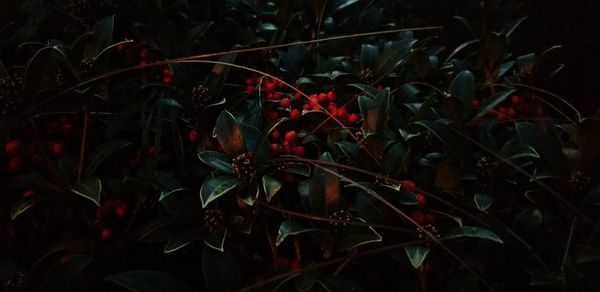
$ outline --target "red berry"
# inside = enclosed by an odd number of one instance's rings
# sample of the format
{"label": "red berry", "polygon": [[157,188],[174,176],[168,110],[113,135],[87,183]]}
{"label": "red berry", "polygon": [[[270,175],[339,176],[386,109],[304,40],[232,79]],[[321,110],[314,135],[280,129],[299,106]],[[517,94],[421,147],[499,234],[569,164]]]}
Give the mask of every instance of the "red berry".
{"label": "red berry", "polygon": [[247,86],[245,92],[246,90],[246,93],[250,94],[254,92],[255,91],[255,87],[250,85],[251,86]]}
{"label": "red berry", "polygon": [[9,171],[14,172],[15,172],[21,169],[23,163],[21,159],[19,158],[11,158],[9,161],[8,165]]}
{"label": "red berry", "polygon": [[500,113],[498,113],[496,117],[498,120],[499,121],[503,121],[507,118],[506,117],[504,114]]}
{"label": "red berry", "polygon": [[277,87],[277,88],[282,89],[286,86],[285,85],[282,81],[278,80],[276,80],[274,81]]}
{"label": "red berry", "polygon": [[270,144],[270,146],[271,150],[275,153],[279,153],[278,154],[282,152],[282,145],[277,143],[274,143]]}
{"label": "red berry", "polygon": [[515,108],[510,107],[509,109],[508,107],[506,114],[511,117],[514,117],[516,115],[516,111]]}
{"label": "red berry", "polygon": [[306,151],[304,147],[302,146],[294,146],[292,149],[292,154],[297,156],[302,157],[306,154]]}
{"label": "red berry", "polygon": [[275,83],[273,82],[269,82],[265,84],[265,90],[269,92],[271,92],[275,91],[276,87]]}
{"label": "red berry", "polygon": [[30,197],[36,194],[36,192],[32,190],[27,190],[23,193],[23,197],[28,198],[26,197]]}
{"label": "red berry", "polygon": [[116,49],[120,52],[125,50],[126,49],[126,45],[124,44],[119,44]]}
{"label": "red berry", "polygon": [[277,256],[275,260],[275,265],[277,269],[283,269],[289,267],[291,261],[287,257],[281,256]]}
{"label": "red berry", "polygon": [[120,218],[127,216],[127,212],[128,210],[126,205],[122,203],[121,204],[121,205],[116,208],[115,211],[115,215]]}
{"label": "red berry", "polygon": [[263,79],[262,77],[256,77],[255,80],[255,82],[257,85],[262,83]]}
{"label": "red berry", "polygon": [[112,233],[112,229],[108,228],[103,228],[100,235],[103,240],[107,240],[111,239],[113,234]]}
{"label": "red berry", "polygon": [[190,143],[195,143],[197,140],[198,136],[198,132],[195,130],[190,130],[188,133],[188,141],[192,142]]}
{"label": "red berry", "polygon": [[254,83],[254,78],[250,77],[249,77],[245,79],[245,84],[250,86],[251,85],[255,84]]}
{"label": "red berry", "polygon": [[271,133],[271,135],[272,139],[276,140],[280,138],[280,132],[277,130],[273,130]]}
{"label": "red berry", "polygon": [[275,98],[273,93],[267,93],[265,97],[266,100],[274,100]]}
{"label": "red berry", "polygon": [[521,103],[522,102],[522,98],[518,95],[515,95],[511,97],[511,102],[513,105],[517,105]]}
{"label": "red berry", "polygon": [[332,102],[330,102],[327,107],[328,111],[333,112],[337,110],[337,104],[336,104]]}
{"label": "red berry", "polygon": [[480,101],[476,99],[473,99],[472,102],[472,106],[475,107],[479,107],[480,103]]}
{"label": "red berry", "polygon": [[17,155],[20,151],[21,147],[22,144],[20,140],[10,140],[5,144],[4,149],[8,156],[13,156]]}
{"label": "red berry", "polygon": [[72,124],[68,123],[67,123],[63,125],[61,129],[62,134],[67,135],[72,134],[74,132],[74,128]]}
{"label": "red berry", "polygon": [[288,131],[285,135],[284,137],[286,142],[292,142],[296,140],[297,138],[297,133],[294,131]]}
{"label": "red berry", "polygon": [[285,98],[280,102],[280,106],[283,107],[287,107],[291,105],[291,101],[290,98]]}
{"label": "red berry", "polygon": [[506,108],[504,107],[499,107],[498,110],[499,113],[504,114],[506,113]]}
{"label": "red berry", "polygon": [[281,93],[279,92],[275,92],[271,95],[273,95],[273,99],[277,99],[276,100],[281,98]]}
{"label": "red berry", "polygon": [[293,261],[292,261],[290,265],[290,267],[292,270],[296,270],[299,269],[300,265],[300,261],[301,260],[297,259]]}
{"label": "red berry", "polygon": [[293,109],[290,113],[290,119],[293,120],[298,120],[296,119],[300,118],[301,113],[300,112],[298,109]]}
{"label": "red berry", "polygon": [[54,142],[50,144],[49,150],[51,154],[55,156],[59,156],[63,154],[65,150],[65,148],[64,144],[56,142]]}
{"label": "red berry", "polygon": [[327,93],[327,97],[330,102],[335,101],[336,99],[336,94],[334,92],[330,91]]}
{"label": "red berry", "polygon": [[348,119],[348,123],[353,124],[357,122],[360,118],[357,114],[353,113],[349,115],[347,121]]}
{"label": "red berry", "polygon": [[402,180],[401,182],[400,180],[401,187],[403,190],[412,191],[416,190],[416,185],[413,181],[409,180]]}
{"label": "red berry", "polygon": [[296,184],[297,182],[296,177],[292,174],[288,174],[286,175],[285,175],[284,179],[285,183],[290,184]]}
{"label": "red berry", "polygon": [[344,108],[339,108],[336,112],[336,114],[335,114],[338,119],[345,119],[347,115],[347,110]]}
{"label": "red berry", "polygon": [[320,93],[318,96],[318,102],[322,104],[323,103],[327,102],[328,101],[327,94],[323,93]]}
{"label": "red berry", "polygon": [[298,99],[302,98],[303,96],[301,92],[295,92],[294,95],[295,98]]}
{"label": "red berry", "polygon": [[167,76],[171,76],[173,72],[172,70],[168,68],[164,68],[163,71],[163,75]]}
{"label": "red berry", "polygon": [[162,82],[165,84],[172,84],[173,82],[173,77],[169,75],[165,75],[162,79]]}
{"label": "red berry", "polygon": [[139,55],[141,59],[145,59],[147,56],[147,52],[148,54],[147,50],[142,50]]}
{"label": "red berry", "polygon": [[276,111],[269,111],[268,114],[268,118],[271,120],[275,120],[279,118],[279,113]]}
{"label": "red berry", "polygon": [[425,196],[419,193],[417,193],[416,196],[417,202],[418,200],[418,205],[421,207],[425,205],[426,201],[426,200]]}
{"label": "red berry", "polygon": [[139,67],[143,67],[147,65],[147,61],[143,60],[139,62]]}
{"label": "red berry", "polygon": [[427,220],[426,216],[423,212],[419,210],[416,210],[410,213],[410,218],[420,225],[428,224],[427,223],[426,219]]}
{"label": "red berry", "polygon": [[311,106],[307,104],[304,104],[303,106],[303,110],[310,110],[311,108]]}
{"label": "red berry", "polygon": [[148,155],[153,156],[157,154],[158,152],[158,147],[155,146],[148,149]]}

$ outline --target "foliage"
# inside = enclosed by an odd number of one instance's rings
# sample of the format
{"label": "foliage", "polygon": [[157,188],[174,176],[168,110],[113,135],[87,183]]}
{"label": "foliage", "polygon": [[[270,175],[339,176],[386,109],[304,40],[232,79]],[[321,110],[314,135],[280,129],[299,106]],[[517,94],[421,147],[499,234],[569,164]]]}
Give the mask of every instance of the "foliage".
{"label": "foliage", "polygon": [[[0,280],[8,291],[133,291],[330,290],[384,290],[394,287],[412,290],[452,291],[562,289],[598,290],[600,283],[592,276],[598,272],[599,140],[600,120],[585,118],[563,98],[537,87],[562,69],[552,57],[555,49],[515,56],[511,42],[527,18],[509,21],[500,29],[480,28],[463,16],[452,19],[470,36],[455,47],[447,47],[437,37],[443,27],[403,28],[403,21],[386,12],[397,5],[370,1],[106,1],[72,0],[54,2],[25,1],[21,8],[28,17],[28,25],[12,23],[2,29],[0,76],[0,130],[3,134],[0,239]],[[58,27],[46,28],[47,22],[60,20]]]}

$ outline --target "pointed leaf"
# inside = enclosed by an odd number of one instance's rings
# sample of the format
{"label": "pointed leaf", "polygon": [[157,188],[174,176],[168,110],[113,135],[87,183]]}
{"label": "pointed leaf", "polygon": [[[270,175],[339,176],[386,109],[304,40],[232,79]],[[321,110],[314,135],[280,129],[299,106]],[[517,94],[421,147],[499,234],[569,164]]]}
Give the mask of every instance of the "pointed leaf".
{"label": "pointed leaf", "polygon": [[204,241],[207,246],[213,249],[223,252],[224,250],[224,244],[227,233],[227,225],[223,224],[213,230],[213,231],[206,235]]}
{"label": "pointed leaf", "polygon": [[233,169],[231,164],[229,160],[225,154],[219,152],[213,151],[204,151],[199,153],[198,152],[198,156],[201,161],[207,165],[215,169],[224,173],[231,174],[233,173]]}
{"label": "pointed leaf", "polygon": [[494,201],[489,195],[485,193],[478,192],[474,194],[474,202],[478,209],[485,212],[486,210],[490,208]]}
{"label": "pointed leaf", "polygon": [[70,190],[74,193],[92,201],[98,206],[100,206],[100,196],[102,189],[102,185],[100,179],[96,177],[89,177],[83,181],[79,184],[72,186]]}
{"label": "pointed leaf", "polygon": [[44,201],[50,197],[46,195],[34,195],[32,196],[23,198],[15,203],[14,204],[11,209],[10,214],[11,220],[15,220],[17,217],[26,211],[30,208]]}
{"label": "pointed leaf", "polygon": [[86,162],[86,167],[85,174],[86,176],[90,175],[107,159],[115,153],[119,151],[132,144],[131,142],[125,141],[111,141],[98,146],[90,153]]}
{"label": "pointed leaf", "polygon": [[466,70],[459,73],[453,80],[450,85],[449,91],[451,95],[457,98],[462,102],[464,107],[468,110],[472,108],[472,101],[475,94],[475,80],[473,75],[470,71]]}
{"label": "pointed leaf", "polygon": [[473,123],[481,118],[487,113],[494,108],[506,100],[507,97],[513,94],[516,90],[506,90],[504,91],[498,92],[487,98],[483,100],[479,108],[480,108],[479,112],[473,117],[469,123]]}
{"label": "pointed leaf", "polygon": [[267,201],[270,201],[276,194],[280,189],[282,187],[282,183],[280,181],[273,177],[266,175],[264,175],[262,179],[263,184],[263,188],[267,198]]}
{"label": "pointed leaf", "polygon": [[220,144],[223,148],[225,152],[228,156],[233,157],[245,153],[245,144],[243,136],[242,131],[236,120],[233,115],[229,112],[225,110],[221,113],[217,119],[215,129],[215,133]]}
{"label": "pointed leaf", "polygon": [[202,207],[204,208],[211,202],[232,190],[242,183],[243,181],[238,178],[232,177],[216,177],[205,180],[200,190],[200,198],[202,202]]}
{"label": "pointed leaf", "polygon": [[467,237],[485,239],[493,241],[502,244],[503,242],[496,234],[488,230],[481,227],[471,226],[462,226],[449,231],[442,237],[451,238]]}
{"label": "pointed leaf", "polygon": [[[341,252],[351,250],[359,246],[370,243],[378,242],[382,242],[382,237],[372,227],[368,226],[362,226],[349,224],[345,226],[341,235],[337,248]],[[352,220],[363,222],[367,222],[360,218],[353,218]]]}
{"label": "pointed leaf", "polygon": [[426,258],[431,249],[428,247],[417,245],[413,245],[409,246],[406,246],[404,249],[413,267],[416,269],[420,267]]}
{"label": "pointed leaf", "polygon": [[167,253],[173,252],[185,247],[190,244],[194,242],[200,238],[202,234],[199,230],[195,229],[191,230],[187,230],[180,232],[169,238],[169,240],[162,251],[166,254]]}
{"label": "pointed leaf", "polygon": [[306,227],[298,223],[289,220],[281,223],[278,231],[278,235],[276,241],[276,245],[278,246],[289,236],[312,232],[317,232],[322,230],[319,229]]}

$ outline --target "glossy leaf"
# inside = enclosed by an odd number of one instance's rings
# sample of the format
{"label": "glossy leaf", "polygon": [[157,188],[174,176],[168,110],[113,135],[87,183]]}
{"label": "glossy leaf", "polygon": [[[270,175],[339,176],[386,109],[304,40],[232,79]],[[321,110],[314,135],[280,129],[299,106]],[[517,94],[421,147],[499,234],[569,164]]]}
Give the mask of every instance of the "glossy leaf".
{"label": "glossy leaf", "polygon": [[102,189],[102,185],[100,179],[96,177],[88,177],[87,179],[76,185],[71,187],[71,191],[76,194],[94,202],[98,206],[100,206],[100,197]]}
{"label": "glossy leaf", "polygon": [[429,247],[418,245],[413,245],[409,246],[406,246],[404,249],[406,254],[410,261],[412,266],[416,269],[418,269],[423,263],[431,250]]}
{"label": "glossy leaf", "polygon": [[461,101],[463,105],[467,110],[471,109],[472,105],[472,101],[474,97],[475,93],[475,80],[473,75],[470,71],[466,70],[459,73],[452,81],[450,85],[449,92],[452,96],[457,97]]}
{"label": "glossy leaf", "polygon": [[163,250],[164,253],[169,253],[174,252],[185,247],[201,238],[202,233],[196,229],[190,230],[185,230],[174,235],[170,237],[168,241]]}
{"label": "glossy leaf", "polygon": [[454,238],[467,237],[484,239],[496,242],[502,244],[503,242],[496,234],[489,230],[481,227],[471,226],[462,226],[451,230],[444,234],[443,233],[443,237],[450,238]]}
{"label": "glossy leaf", "polygon": [[478,192],[474,194],[474,202],[478,209],[485,212],[490,208],[494,201],[492,197],[490,197],[487,193]]}
{"label": "glossy leaf", "polygon": [[198,156],[201,161],[207,165],[217,170],[227,174],[233,174],[233,168],[226,155],[220,152],[212,151],[204,151],[199,153],[198,152]]}
{"label": "glossy leaf", "polygon": [[105,281],[112,282],[130,291],[139,292],[161,292],[168,291],[189,292],[194,291],[190,286],[182,281],[166,273],[160,271],[144,270],[135,270],[121,273],[104,278]]}
{"label": "glossy leaf", "polygon": [[23,198],[15,203],[13,205],[10,211],[10,214],[11,220],[14,220],[20,215],[32,207],[44,201],[50,197],[46,195],[34,195],[32,196]]}
{"label": "glossy leaf", "polygon": [[200,198],[202,202],[202,207],[204,208],[210,203],[220,197],[224,195],[232,190],[243,182],[239,178],[222,176],[211,178],[205,180],[200,190]]}
{"label": "glossy leaf", "polygon": [[414,44],[416,43],[416,40],[402,40],[386,48],[379,58],[377,63],[373,71],[374,77],[377,80],[384,77],[391,72],[401,63],[405,62],[406,58]]}
{"label": "glossy leaf", "polygon": [[212,231],[206,235],[204,239],[204,243],[209,247],[216,250],[223,252],[224,250],[224,244],[227,234],[227,225],[225,224],[221,224],[221,225],[217,227]]}
{"label": "glossy leaf", "polygon": [[278,180],[272,176],[264,175],[262,179],[262,182],[263,188],[267,198],[267,201],[270,201],[277,193],[281,188],[282,187],[282,183]]}
{"label": "glossy leaf", "polygon": [[[341,252],[351,250],[359,246],[371,243],[380,242],[382,241],[382,237],[372,227],[368,226],[363,226],[348,224],[344,228],[337,246],[337,250]],[[359,221],[365,223],[366,221],[360,218],[354,218],[351,220]]]}
{"label": "glossy leaf", "polygon": [[[341,197],[341,183],[339,178],[337,169],[332,167],[327,167],[327,171],[321,167],[316,167],[311,178],[298,184],[298,189],[306,208],[309,213],[318,214],[325,214],[329,211],[336,211],[339,207]],[[322,155],[321,160],[330,162],[334,162],[329,153],[326,152]]]}
{"label": "glossy leaf", "polygon": [[287,237],[305,233],[322,231],[319,229],[313,228],[309,228],[302,225],[293,221],[283,221],[280,225],[276,241],[276,245],[279,246]]}
{"label": "glossy leaf", "polygon": [[123,149],[132,144],[131,142],[125,141],[112,141],[96,146],[91,152],[88,157],[85,164],[86,166],[85,175],[91,175],[103,162],[117,152]]}
{"label": "glossy leaf", "polygon": [[215,131],[218,140],[220,144],[223,148],[225,152],[228,156],[233,157],[245,153],[245,144],[243,135],[241,129],[233,115],[227,111],[223,111],[218,117],[216,122]]}
{"label": "glossy leaf", "polygon": [[90,54],[85,57],[91,58],[96,57],[100,52],[106,48],[111,45],[113,38],[113,34],[115,18],[115,15],[110,15],[97,22],[92,29],[92,31],[94,34],[94,39],[95,41],[90,51],[89,50]]}

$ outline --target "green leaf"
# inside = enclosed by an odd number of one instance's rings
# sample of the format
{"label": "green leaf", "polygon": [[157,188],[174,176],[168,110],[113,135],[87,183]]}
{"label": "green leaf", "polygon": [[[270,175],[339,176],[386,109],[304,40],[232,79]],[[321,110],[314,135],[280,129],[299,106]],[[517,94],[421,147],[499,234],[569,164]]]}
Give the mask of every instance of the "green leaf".
{"label": "green leaf", "polygon": [[32,196],[23,198],[15,203],[13,205],[11,209],[10,214],[11,220],[14,220],[20,215],[26,211],[30,208],[44,201],[50,197],[46,195],[34,195]]}
{"label": "green leaf", "polygon": [[194,242],[200,238],[202,234],[199,229],[193,229],[189,230],[185,230],[174,235],[170,237],[168,241],[163,250],[164,254],[176,251]]}
{"label": "green leaf", "polygon": [[407,164],[410,152],[410,145],[407,143],[396,143],[391,146],[387,150],[384,155],[382,169],[385,173],[390,175],[393,177],[397,177],[402,171],[402,166]]}
{"label": "green leaf", "polygon": [[[344,227],[343,231],[340,237],[337,248],[341,252],[351,250],[359,246],[370,243],[378,242],[382,242],[382,237],[372,227],[368,226],[362,226],[349,224]],[[353,218],[353,220],[359,221],[365,223],[366,221],[360,218]]]}
{"label": "green leaf", "polygon": [[[206,83],[210,93],[213,97],[221,96],[221,92],[230,70],[231,66],[223,64],[215,64],[212,69]],[[236,58],[237,54],[229,54],[220,57],[218,61],[222,63],[234,63]]]}
{"label": "green leaf", "polygon": [[227,233],[227,225],[223,224],[213,230],[213,231],[206,235],[204,239],[205,244],[209,247],[216,250],[223,252],[224,250],[224,244]]}
{"label": "green leaf", "polygon": [[[242,273],[235,257],[230,252],[219,252],[207,247],[203,249],[202,258],[202,272],[206,289],[199,289],[199,291],[237,291],[241,288],[243,283],[242,277]],[[171,292],[176,290],[167,290]]]}
{"label": "green leaf", "polygon": [[359,105],[361,113],[365,121],[366,126],[368,131],[374,133],[382,133],[387,119],[388,113],[389,100],[390,92],[389,88],[385,88],[385,89],[378,93],[376,97],[372,101],[370,98],[363,96],[359,96]]}
{"label": "green leaf", "polygon": [[406,246],[404,249],[410,261],[412,266],[416,269],[420,267],[426,258],[431,249],[429,247],[417,245],[412,245],[410,246]]}
{"label": "green leaf", "polygon": [[53,54],[57,51],[52,47],[44,47],[36,52],[31,58],[28,63],[26,69],[24,76],[23,91],[23,96],[25,101],[33,103],[35,101],[35,97],[38,91],[43,90],[41,88],[44,77],[48,72],[48,66]]}
{"label": "green leaf", "polygon": [[566,159],[562,151],[560,142],[553,131],[553,129],[545,130],[531,123],[524,122],[520,122],[516,124],[516,129],[520,142],[525,145],[529,145],[534,148],[537,153],[544,159],[553,170],[555,175],[566,177],[569,172]]}
{"label": "green leaf", "polygon": [[368,44],[363,44],[361,48],[361,66],[362,70],[369,69],[373,70],[374,67],[376,62],[379,55],[378,48],[375,46]]}
{"label": "green leaf", "polygon": [[474,194],[474,202],[478,209],[485,212],[490,208],[494,201],[492,197],[485,193],[478,192]]}
{"label": "green leaf", "polygon": [[74,186],[72,186],[70,190],[74,193],[92,201],[98,206],[100,206],[100,195],[102,190],[102,186],[100,178],[90,176],[86,179],[80,183]]}
{"label": "green leaf", "polygon": [[117,284],[131,291],[138,292],[162,292],[166,291],[191,292],[196,290],[193,289],[184,282],[164,272],[147,270],[135,270],[121,273],[104,278],[104,280]]}
{"label": "green leaf", "polygon": [[215,169],[224,173],[231,174],[233,173],[233,168],[226,155],[222,153],[214,151],[204,151],[199,153],[198,152],[198,156],[201,161],[207,165]]}
{"label": "green leaf", "polygon": [[[339,207],[341,196],[341,185],[339,176],[336,168],[327,167],[326,170],[321,167],[316,167],[311,178],[298,184],[298,189],[308,212],[315,214],[325,214],[329,211],[336,211]],[[329,153],[325,152],[320,159],[323,161],[334,162]]]}
{"label": "green leaf", "polygon": [[200,190],[200,198],[202,202],[202,207],[204,208],[211,202],[232,190],[244,182],[238,178],[232,177],[220,176],[205,180]]}
{"label": "green leaf", "polygon": [[302,163],[296,163],[290,164],[292,163],[286,163],[281,170],[282,171],[289,173],[300,175],[306,177],[310,177],[312,169],[311,169],[310,165]]}
{"label": "green leaf", "polygon": [[486,229],[480,227],[472,226],[462,226],[451,230],[442,236],[448,238],[467,237],[485,239],[496,242],[501,244],[504,242],[494,233]]}
{"label": "green leaf", "polygon": [[276,245],[278,246],[289,236],[312,232],[318,232],[323,230],[312,228],[308,228],[298,223],[289,220],[287,221],[283,221],[280,226],[278,231],[278,235],[276,241]]}
{"label": "green leaf", "polygon": [[459,135],[454,131],[445,123],[441,120],[433,121],[424,120],[415,123],[425,127],[440,140],[453,155],[458,159],[465,161],[470,161],[473,159],[471,149],[469,142],[463,137]]}
{"label": "green leaf", "polygon": [[406,58],[410,52],[412,47],[418,40],[414,40],[408,39],[397,42],[386,48],[379,58],[377,63],[373,71],[374,78],[377,80],[384,77],[391,72],[400,64],[406,61]]}
{"label": "green leaf", "polygon": [[115,15],[110,15],[97,22],[91,30],[94,34],[94,40],[95,38],[94,46],[90,52],[92,54],[85,56],[90,58],[95,57],[104,49],[111,45],[113,37]]}
{"label": "green leaf", "polygon": [[280,181],[273,177],[266,175],[265,174],[262,178],[264,192],[265,192],[267,199],[267,201],[270,201],[276,194],[280,189],[282,187],[282,183]]}
{"label": "green leaf", "polygon": [[212,26],[213,22],[205,22],[196,25],[185,34],[183,42],[183,52],[186,56],[191,54],[193,48],[198,42],[205,34],[211,26]]}
{"label": "green leaf", "polygon": [[465,108],[465,109],[470,110],[472,106],[472,101],[475,94],[475,80],[473,75],[470,71],[466,70],[459,73],[452,81],[450,85],[449,90],[450,94],[460,100]]}
{"label": "green leaf", "polygon": [[94,150],[90,153],[86,162],[86,166],[85,175],[86,177],[92,174],[104,161],[110,157],[115,153],[123,149],[132,144],[131,142],[125,141],[111,141],[97,146]]}
{"label": "green leaf", "polygon": [[155,182],[160,193],[159,201],[163,200],[174,193],[180,191],[187,190],[187,188],[183,187],[179,181],[171,174],[161,171],[155,170],[153,174],[154,183]]}
{"label": "green leaf", "polygon": [[223,148],[225,152],[228,156],[233,157],[242,154],[246,152],[244,138],[241,129],[233,115],[229,112],[225,110],[221,113],[217,119],[215,128],[215,132],[218,140],[220,144]]}

